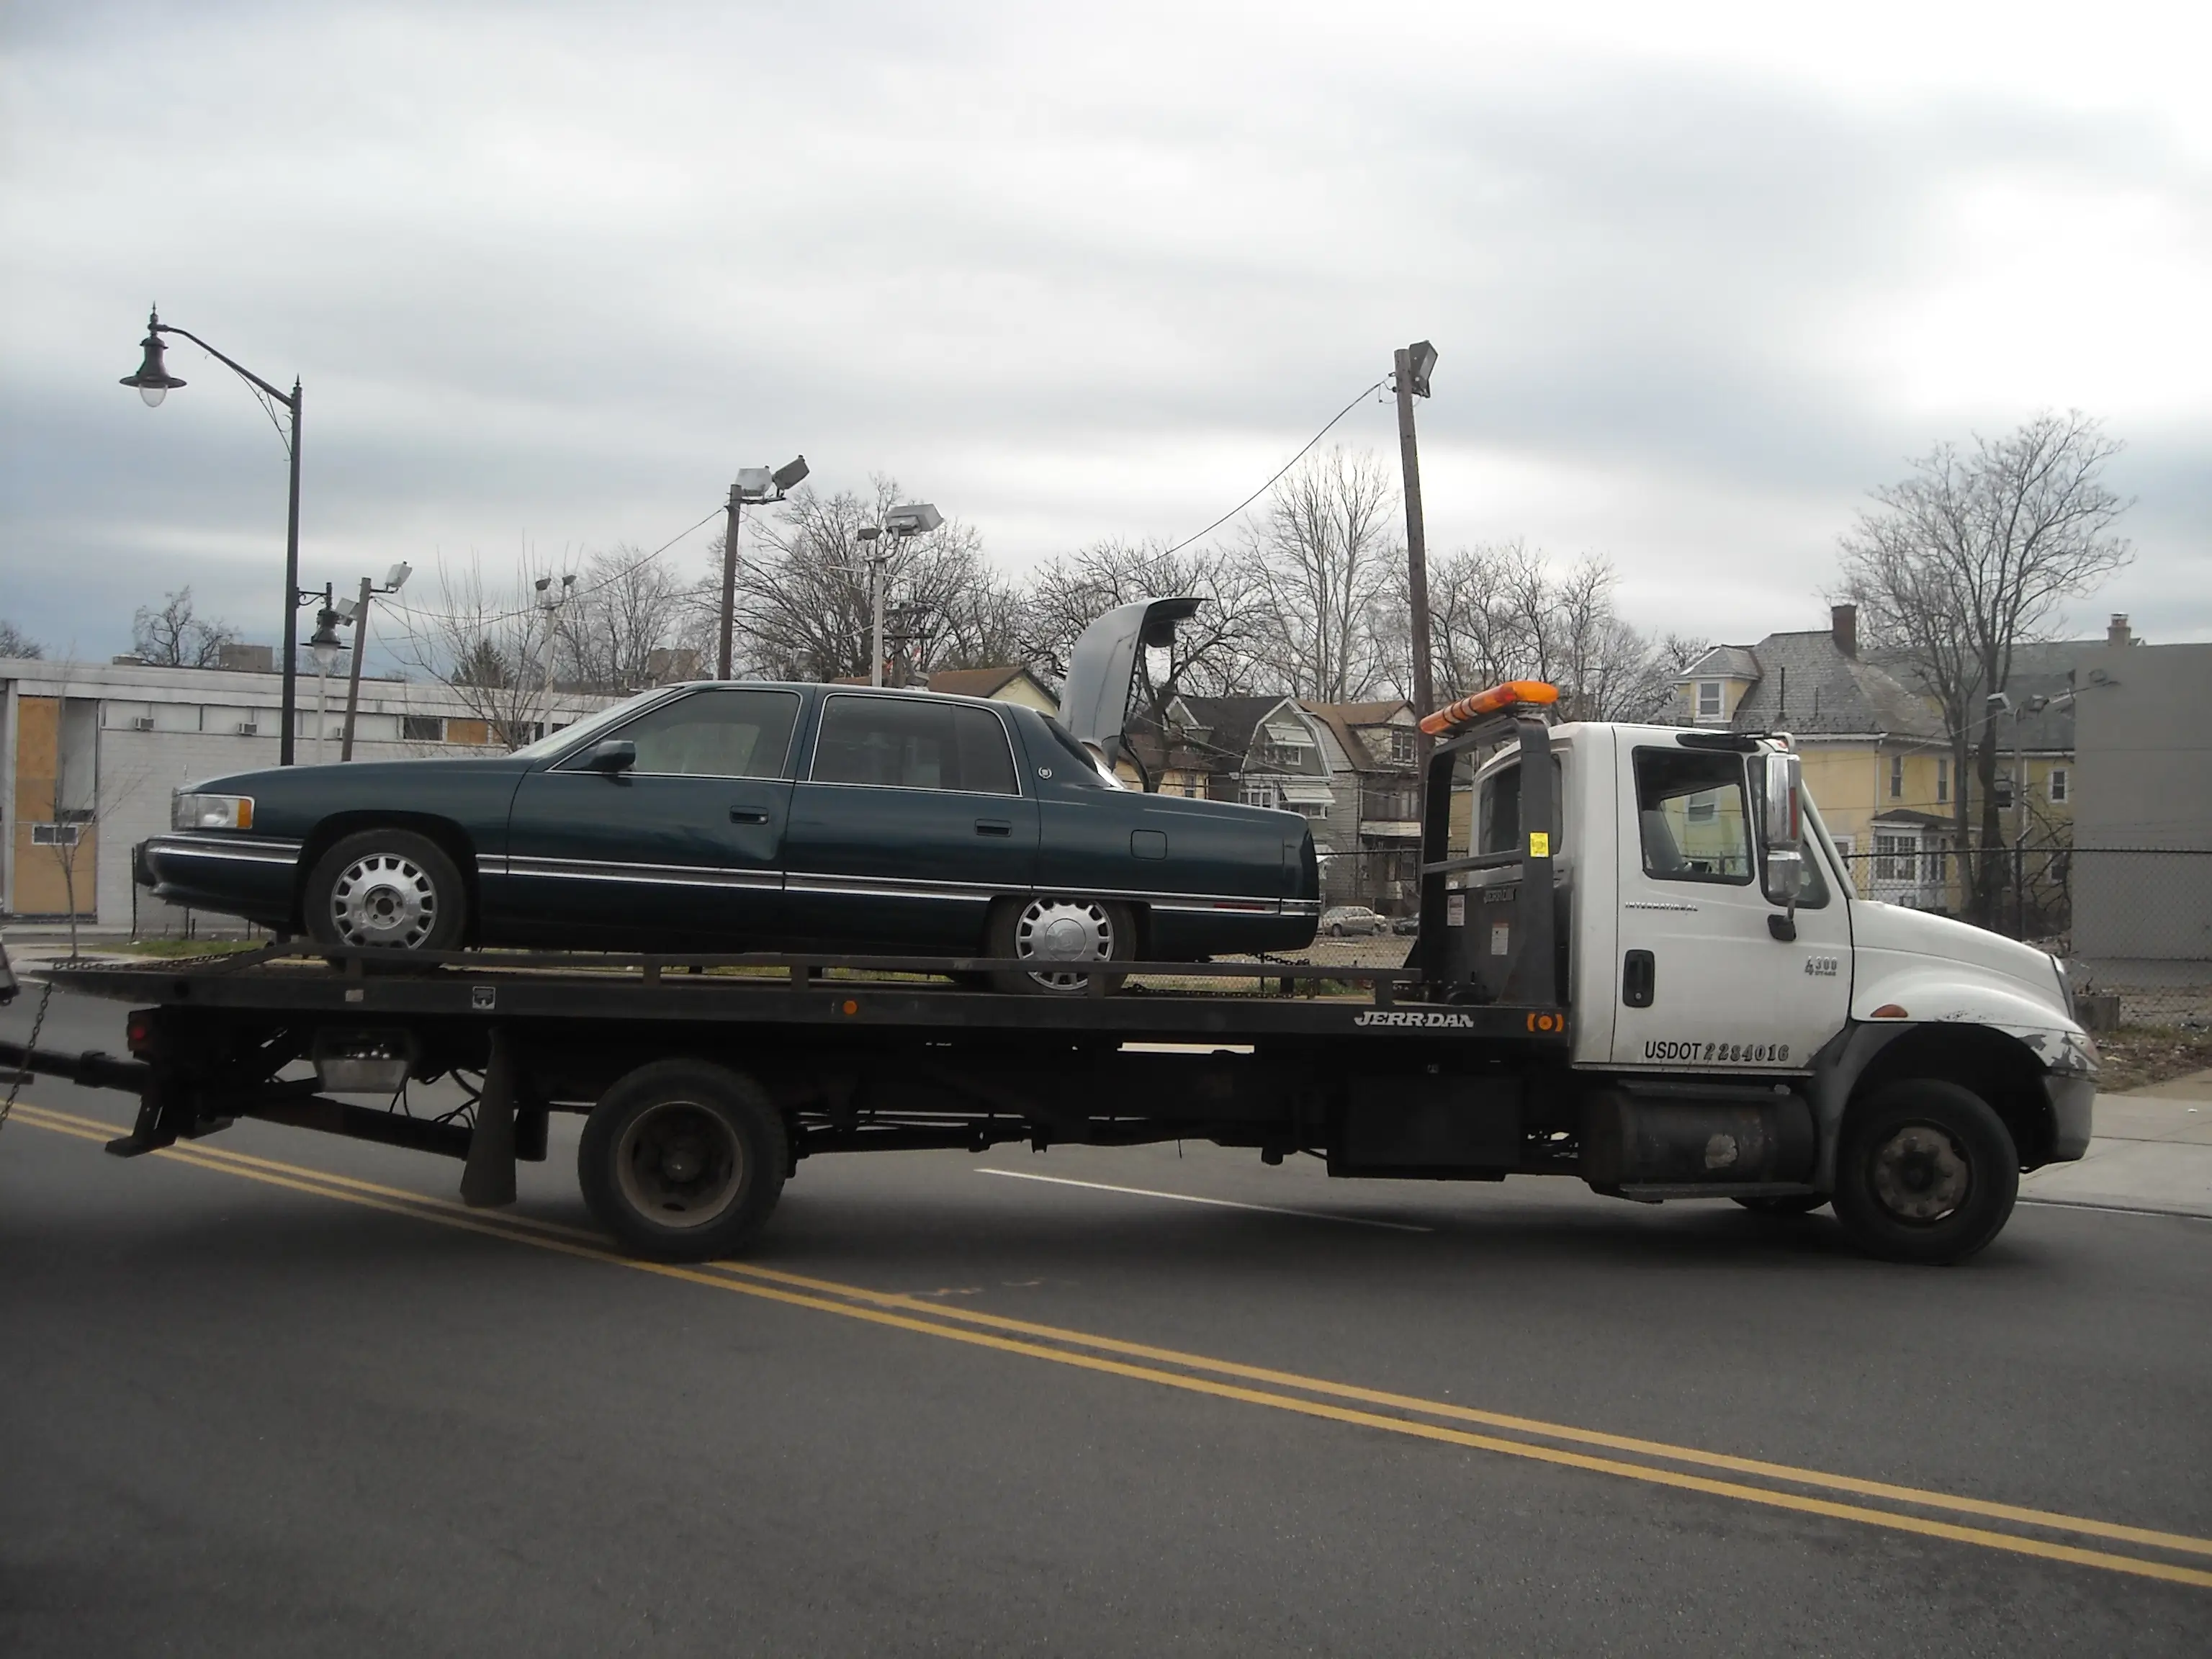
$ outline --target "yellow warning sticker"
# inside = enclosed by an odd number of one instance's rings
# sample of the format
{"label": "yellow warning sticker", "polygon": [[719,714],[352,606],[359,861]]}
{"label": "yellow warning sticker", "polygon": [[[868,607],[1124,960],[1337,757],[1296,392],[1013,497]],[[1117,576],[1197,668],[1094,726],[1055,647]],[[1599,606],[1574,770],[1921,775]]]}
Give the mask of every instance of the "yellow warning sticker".
{"label": "yellow warning sticker", "polygon": [[1550,838],[1547,832],[1530,832],[1528,838],[1528,856],[1534,858],[1549,858],[1551,854],[1549,842]]}

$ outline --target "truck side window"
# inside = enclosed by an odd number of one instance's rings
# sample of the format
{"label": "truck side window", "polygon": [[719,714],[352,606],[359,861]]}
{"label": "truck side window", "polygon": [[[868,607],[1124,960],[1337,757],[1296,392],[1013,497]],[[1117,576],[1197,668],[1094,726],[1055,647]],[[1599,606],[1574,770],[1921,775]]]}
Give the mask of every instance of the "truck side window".
{"label": "truck side window", "polygon": [[1753,855],[1741,757],[1735,754],[1672,749],[1638,749],[1634,757],[1643,863],[1644,873],[1660,879],[1748,884],[1753,878]]}
{"label": "truck side window", "polygon": [[[1522,851],[1521,767],[1516,763],[1504,768],[1481,781],[1479,796],[1479,827],[1475,851],[1480,854],[1516,853]],[[1563,849],[1564,775],[1561,760],[1553,757],[1553,786],[1551,831],[1554,857]]]}

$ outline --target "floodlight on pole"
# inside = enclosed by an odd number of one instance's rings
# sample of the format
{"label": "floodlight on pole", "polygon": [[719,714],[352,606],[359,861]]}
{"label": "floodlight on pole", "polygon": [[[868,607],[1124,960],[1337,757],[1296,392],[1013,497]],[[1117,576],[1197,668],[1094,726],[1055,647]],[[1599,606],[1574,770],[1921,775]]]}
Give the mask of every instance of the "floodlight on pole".
{"label": "floodlight on pole", "polygon": [[717,678],[726,680],[732,677],[736,573],[739,550],[743,507],[781,501],[787,492],[808,476],[809,469],[803,454],[781,468],[748,467],[740,469],[727,497],[722,588],[718,637]]}
{"label": "floodlight on pole", "polygon": [[351,606],[350,616],[355,629],[355,647],[350,665],[347,703],[342,730],[341,763],[352,761],[358,714],[361,676],[368,641],[368,617],[374,595],[396,593],[411,575],[411,565],[403,560],[389,567],[380,587],[366,576],[361,579],[357,599],[341,602],[341,609]]}

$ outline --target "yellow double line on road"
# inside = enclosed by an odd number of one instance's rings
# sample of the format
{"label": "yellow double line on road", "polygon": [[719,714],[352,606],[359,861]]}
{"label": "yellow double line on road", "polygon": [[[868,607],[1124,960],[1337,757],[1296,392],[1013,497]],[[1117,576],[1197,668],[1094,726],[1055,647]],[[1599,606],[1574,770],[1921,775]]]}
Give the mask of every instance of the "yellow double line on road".
{"label": "yellow double line on road", "polygon": [[[2212,1571],[2170,1560],[2090,1547],[2063,1539],[2093,1539],[2172,1556],[2212,1558],[2211,1540],[1882,1482],[1488,1411],[941,1304],[918,1297],[735,1262],[686,1267],[638,1261],[613,1252],[597,1234],[536,1218],[470,1210],[453,1201],[196,1142],[167,1149],[157,1156],[259,1182],[678,1280],[975,1346],[1229,1401],[1653,1485],[2152,1579],[2212,1589]],[[23,1124],[98,1143],[113,1136],[112,1125],[22,1103],[14,1115]],[[2016,1532],[1942,1518],[1948,1515],[2007,1524]]]}

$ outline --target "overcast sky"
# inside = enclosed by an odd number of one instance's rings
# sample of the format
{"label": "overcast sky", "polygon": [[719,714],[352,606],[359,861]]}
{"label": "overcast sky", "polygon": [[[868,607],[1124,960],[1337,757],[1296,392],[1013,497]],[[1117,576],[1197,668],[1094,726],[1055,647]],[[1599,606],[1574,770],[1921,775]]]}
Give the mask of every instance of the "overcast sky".
{"label": "overcast sky", "polygon": [[[737,467],[806,455],[823,487],[887,472],[973,525],[1012,568],[1105,537],[1185,537],[1237,502],[1418,337],[1442,353],[1421,434],[1431,546],[1522,537],[1558,557],[1610,557],[1632,621],[1735,641],[1821,623],[1838,534],[1873,487],[1936,440],[2002,432],[2042,408],[2083,408],[2130,446],[2115,471],[2138,562],[2075,611],[2085,632],[2122,609],[2154,641],[2212,640],[2212,112],[2203,15],[2186,5],[1743,7],[1027,4],[103,4],[16,0],[4,18],[5,163],[0,163],[0,615],[85,656],[126,649],[132,606],[180,584],[258,640],[277,630],[285,480],[278,437],[230,374],[180,341],[169,366],[191,383],[153,411],[126,389],[149,301],[269,379],[306,383],[303,577],[311,584],[478,553],[500,571],[620,543],[655,547],[717,505]],[[1391,412],[1370,401],[1336,435],[1389,452]],[[668,556],[698,568],[710,526]]]}

